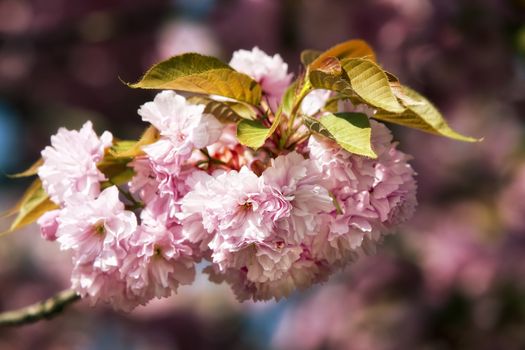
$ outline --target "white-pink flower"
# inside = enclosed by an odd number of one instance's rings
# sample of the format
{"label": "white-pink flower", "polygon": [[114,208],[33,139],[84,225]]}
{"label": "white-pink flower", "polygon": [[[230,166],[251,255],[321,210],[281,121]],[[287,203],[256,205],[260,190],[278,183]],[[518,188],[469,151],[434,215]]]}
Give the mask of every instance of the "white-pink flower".
{"label": "white-pink flower", "polygon": [[330,140],[318,137],[311,137],[308,144],[310,158],[319,165],[325,177],[325,184],[334,197],[339,209],[323,219],[326,223],[323,227],[329,226],[329,230],[319,234],[312,244],[314,255],[325,258],[332,262],[337,258],[343,261],[353,258],[354,253],[369,247],[363,245],[377,240],[393,226],[408,219],[412,214],[417,203],[415,195],[416,191],[415,173],[408,161],[410,157],[396,149],[396,144],[392,142],[392,135],[384,125],[371,120],[372,132],[372,146],[378,156],[377,160],[351,154]]}
{"label": "white-pink flower", "polygon": [[56,209],[47,212],[42,215],[37,221],[37,223],[40,227],[41,233],[42,238],[49,241],[56,241],[56,234],[58,227],[58,217],[60,214],[60,209]]}
{"label": "white-pink flower", "polygon": [[149,207],[158,207],[157,211],[164,210],[169,220],[171,221],[175,220],[175,216],[180,210],[180,200],[191,189],[186,183],[186,179],[194,172],[200,171],[195,166],[188,164],[184,164],[182,168],[175,172],[168,166],[157,163],[147,156],[141,156],[134,159],[130,165],[134,169],[135,174],[129,184],[130,192],[135,195],[145,204]]}
{"label": "white-pink flower", "polygon": [[230,168],[238,171],[244,165],[248,166],[252,162],[255,160],[253,152],[251,150],[239,143],[236,134],[237,131],[236,124],[227,124],[224,128],[219,140],[213,144],[207,147],[210,156],[222,162]]}
{"label": "white-pink flower", "polygon": [[103,271],[88,264],[80,264],[74,266],[71,277],[71,281],[72,287],[82,298],[86,298],[92,306],[102,303],[109,304],[116,310],[131,311],[137,306],[141,304],[141,300],[137,300],[135,296],[128,291],[125,280],[121,276],[121,272],[117,269]]}
{"label": "white-pink flower", "polygon": [[171,293],[176,291],[179,284],[189,284],[194,281],[195,271],[195,259],[192,248],[182,236],[180,225],[170,225],[165,211],[155,211],[156,208],[146,207],[141,214],[141,225],[137,233],[129,241],[129,251],[124,261],[121,272],[126,281],[127,289],[143,304],[154,298],[168,297]]}
{"label": "white-pink flower", "polygon": [[[209,266],[203,271],[208,274],[211,281],[217,283],[227,282],[230,286],[239,301],[253,300],[254,301],[266,301],[272,299],[278,300],[288,296],[295,291],[307,288],[316,283],[326,281],[331,271],[323,262],[319,262],[314,260],[309,257],[307,251],[303,250],[298,259],[296,254],[298,247],[292,250],[274,251],[269,254],[262,250],[259,257],[259,261],[258,265],[252,267],[251,276],[248,276],[249,271],[247,268],[237,269],[232,268],[222,271],[215,265]],[[253,278],[254,270],[262,276],[275,269],[275,265],[281,268],[278,274],[278,278],[265,279],[261,282],[258,278]]]}
{"label": "white-pink flower", "polygon": [[[102,282],[107,280],[111,285],[121,283],[119,269],[128,252],[128,241],[137,229],[137,220],[134,213],[125,210],[124,205],[119,199],[119,192],[116,186],[112,186],[101,192],[97,199],[87,200],[82,196],[73,196],[69,197],[57,220],[59,224],[56,236],[62,250],[68,250],[73,252],[74,270],[72,276],[72,287],[82,296],[89,296],[95,304],[99,300],[111,303],[113,300],[126,298],[122,290],[109,287]],[[123,301],[124,306],[128,303]],[[121,305],[118,303],[113,306]]]}
{"label": "white-pink flower", "polygon": [[264,183],[280,193],[289,201],[293,209],[286,219],[277,222],[279,229],[286,231],[286,235],[296,243],[300,243],[306,235],[316,234],[318,222],[317,218],[320,213],[333,211],[335,208],[333,201],[325,187],[323,187],[322,174],[317,166],[313,161],[306,159],[301,155],[296,152],[292,152],[284,156],[280,156],[272,161],[272,166],[268,168],[263,172],[262,176]]}
{"label": "white-pink flower", "polygon": [[251,77],[260,84],[264,93],[268,96],[271,108],[275,110],[291,80],[293,75],[288,72],[288,66],[283,60],[280,55],[276,54],[274,56],[270,56],[255,46],[251,51],[245,50],[234,51],[230,64],[234,69]]}
{"label": "white-pink flower", "polygon": [[[293,152],[285,156],[278,157],[268,169],[259,177],[244,166],[240,171],[218,172],[211,175],[204,173],[198,173],[188,179],[188,184],[192,189],[182,200],[181,213],[179,217],[182,222],[184,235],[194,243],[203,242],[209,247],[215,267],[211,268],[212,278],[228,281],[241,299],[245,298],[243,293],[256,300],[282,297],[298,287],[305,287],[314,280],[319,279],[317,264],[311,259],[307,258],[302,242],[306,235],[314,235],[318,230],[316,216],[321,213],[334,210],[332,200],[326,189],[315,183],[322,178],[314,163]],[[298,271],[305,277],[298,280]],[[305,266],[312,267],[307,273]]]}
{"label": "white-pink flower", "polygon": [[328,90],[321,89],[317,89],[312,91],[307,95],[306,95],[301,104],[301,111],[305,114],[311,116],[315,114],[322,108],[323,108],[330,97],[333,93],[332,91]]}
{"label": "white-pink flower", "polygon": [[[244,166],[240,171],[218,171],[211,175],[204,173],[198,173],[188,180],[192,189],[182,200],[182,213],[178,216],[183,220],[198,214],[202,223],[202,228],[205,232],[213,237],[216,233],[224,238],[232,239],[236,237],[247,239],[263,239],[271,234],[273,224],[270,217],[263,217],[262,199],[263,185],[257,176]],[[192,241],[200,240],[203,234],[199,234],[195,236],[187,236]]]}
{"label": "white-pink flower", "polygon": [[119,199],[119,192],[116,186],[112,186],[101,192],[97,199],[87,200],[81,196],[73,196],[69,198],[58,219],[59,225],[57,232],[57,240],[62,250],[72,250],[75,254],[75,263],[91,263],[103,269],[117,266],[118,257],[126,251],[123,242],[136,231],[137,221],[134,213],[125,210],[124,205]]}
{"label": "white-pink flower", "polygon": [[223,126],[214,116],[204,113],[204,105],[188,103],[185,98],[172,91],[163,91],[156,95],[152,102],[148,102],[141,106],[138,112],[144,121],[150,122],[160,132],[161,138],[153,144],[144,147],[144,151],[154,162],[170,167],[172,172],[178,172],[185,161],[189,159],[193,150],[203,148],[217,141],[221,134]]}
{"label": "white-pink flower", "polygon": [[105,176],[97,169],[97,163],[103,158],[104,150],[112,144],[112,135],[106,130],[99,139],[92,128],[92,123],[88,120],[79,131],[60,128],[57,133],[51,137],[51,146],[47,146],[42,152],[43,164],[38,170],[38,174],[46,191],[54,202],[62,205],[66,199],[73,194],[79,193],[88,198],[95,198],[100,191],[100,181],[105,180]]}

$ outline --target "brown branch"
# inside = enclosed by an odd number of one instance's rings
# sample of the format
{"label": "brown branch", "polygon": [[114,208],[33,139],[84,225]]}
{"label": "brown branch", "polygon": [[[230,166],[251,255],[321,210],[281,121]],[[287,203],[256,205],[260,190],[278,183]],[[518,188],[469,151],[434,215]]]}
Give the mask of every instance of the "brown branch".
{"label": "brown branch", "polygon": [[65,290],[46,300],[41,301],[29,306],[16,310],[0,313],[0,327],[14,326],[18,326],[36,322],[43,319],[49,319],[60,313],[64,308],[80,299],[80,297],[75,291],[69,290]]}

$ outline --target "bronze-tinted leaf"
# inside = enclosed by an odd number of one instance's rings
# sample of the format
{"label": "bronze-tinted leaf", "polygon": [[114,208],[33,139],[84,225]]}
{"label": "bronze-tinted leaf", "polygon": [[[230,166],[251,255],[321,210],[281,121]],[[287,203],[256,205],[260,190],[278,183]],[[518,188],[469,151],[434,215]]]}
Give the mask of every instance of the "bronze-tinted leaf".
{"label": "bronze-tinted leaf", "polygon": [[42,215],[46,212],[58,208],[58,206],[49,199],[49,197],[43,188],[40,179],[36,179],[26,191],[19,202],[15,206],[15,207],[8,212],[7,215],[12,215],[17,214],[14,220],[11,224],[8,230],[1,233],[0,234],[1,235],[7,234],[34,222]]}
{"label": "bronze-tinted leaf", "polygon": [[335,75],[327,73],[318,70],[314,70],[309,73],[309,80],[311,85],[316,89],[324,89],[334,91],[347,96],[353,96],[354,92],[351,87],[349,81],[345,79],[342,75]]}
{"label": "bronze-tinted leaf", "polygon": [[371,47],[363,40],[355,39],[357,40],[350,40],[339,44],[332,47],[321,54],[310,64],[310,69],[315,70],[321,65],[323,60],[327,57],[335,57],[342,60],[349,58],[364,58],[372,61],[376,60],[375,54]]}
{"label": "bronze-tinted leaf", "polygon": [[258,105],[260,101],[262,93],[260,85],[247,75],[236,71],[226,64],[215,58],[194,53],[189,53],[178,56],[176,56],[155,65],[147,71],[141,80],[133,84],[128,84],[130,87],[146,89],[169,89],[202,94],[223,96],[254,105]]}
{"label": "bronze-tinted leaf", "polygon": [[41,158],[38,160],[27,169],[24,171],[19,173],[13,174],[8,176],[12,178],[18,178],[29,177],[37,174],[38,173],[38,169],[43,165],[43,159]]}
{"label": "bronze-tinted leaf", "polygon": [[208,113],[214,116],[223,123],[235,123],[240,121],[243,117],[239,114],[232,108],[232,104],[227,103],[229,102],[218,101],[204,97],[194,96],[188,99],[189,103],[201,104],[205,105],[204,113]]}
{"label": "bronze-tinted leaf", "polygon": [[433,105],[430,101],[415,91],[403,85],[400,90],[402,94],[397,96],[407,108],[403,113],[399,114],[380,111],[374,115],[374,118],[385,121],[413,128],[437,135],[443,136],[457,140],[469,142],[481,141],[478,139],[462,135],[453,130],[444,119],[441,114]]}

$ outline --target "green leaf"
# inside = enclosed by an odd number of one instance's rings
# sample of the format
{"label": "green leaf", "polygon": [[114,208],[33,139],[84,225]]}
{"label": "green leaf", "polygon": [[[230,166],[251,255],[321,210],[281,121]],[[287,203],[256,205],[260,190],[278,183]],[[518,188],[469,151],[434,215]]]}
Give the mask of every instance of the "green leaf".
{"label": "green leaf", "polygon": [[262,92],[260,85],[247,75],[235,71],[230,66],[211,56],[206,56],[194,53],[189,53],[178,56],[176,56],[155,65],[148,70],[139,82],[132,84],[128,84],[131,88],[154,89],[170,89],[201,94],[216,95],[227,97],[254,105],[258,105],[260,101]]}
{"label": "green leaf", "polygon": [[236,113],[244,119],[247,119],[252,120],[257,118],[257,113],[255,109],[248,105],[243,103],[231,102],[223,102],[227,105]]}
{"label": "green leaf", "polygon": [[134,175],[135,174],[133,169],[129,167],[129,160],[121,159],[105,159],[98,164],[98,169],[106,176],[107,180],[102,183],[102,188],[108,187],[112,185],[120,185],[129,182]]}
{"label": "green leaf", "polygon": [[470,142],[477,142],[482,140],[462,135],[450,128],[438,110],[434,107],[432,103],[415,91],[405,86],[401,86],[400,92],[403,92],[397,96],[407,108],[402,114],[389,113],[384,111],[378,111],[373,117],[377,119],[413,128],[430,133],[450,138],[461,141]]}
{"label": "green leaf", "polygon": [[249,147],[256,149],[262,146],[267,138],[271,135],[271,129],[264,126],[260,121],[250,120],[242,120],[237,126],[237,137],[240,143]]}
{"label": "green leaf", "polygon": [[338,215],[343,214],[343,211],[340,204],[339,203],[336,197],[333,193],[330,192],[329,194],[332,199],[334,205],[336,209],[336,212]]}
{"label": "green leaf", "polygon": [[190,98],[189,97],[188,102],[196,104],[201,104],[205,105],[204,113],[208,113],[214,116],[223,123],[235,123],[240,121],[243,117],[236,112],[227,102],[218,101],[198,96],[194,96]]}
{"label": "green leaf", "polygon": [[340,61],[336,58],[332,57],[327,57],[321,62],[315,70],[310,70],[308,74],[308,79],[311,85],[315,89],[324,89],[334,91],[347,96],[355,96],[348,79],[345,75],[342,74],[342,69]]}
{"label": "green leaf", "polygon": [[325,58],[330,57],[334,57],[340,60],[351,58],[364,58],[375,62],[376,60],[375,54],[371,47],[363,40],[356,39],[347,41],[334,46],[324,52],[320,55],[310,64],[310,68],[313,70],[318,68],[322,63]]}
{"label": "green leaf", "polygon": [[282,108],[282,112],[287,115],[289,115],[293,107],[293,103],[296,95],[299,93],[298,88],[298,83],[299,82],[295,81],[287,88],[283,96],[281,103]]}
{"label": "green leaf", "polygon": [[43,189],[41,189],[33,195],[22,207],[18,215],[11,225],[9,229],[10,232],[21,228],[30,224],[34,222],[40,218],[45,212],[53,210],[58,208],[58,205],[51,201],[48,196]]}
{"label": "green leaf", "polygon": [[304,125],[311,131],[329,138],[335,141],[335,139],[333,135],[322,125],[319,119],[318,119],[306,115],[302,117]]}
{"label": "green leaf", "polygon": [[144,154],[141,147],[151,144],[155,142],[159,139],[160,135],[157,129],[150,125],[143,133],[139,140],[137,141],[124,140],[116,141],[113,146],[109,150],[109,155],[113,158],[132,158]]}
{"label": "green leaf", "polygon": [[394,113],[399,113],[404,111],[405,109],[398,101],[391,88],[387,74],[376,64],[370,60],[362,59],[348,59],[341,62],[350,80],[350,85],[355,93],[368,104],[383,110]]}
{"label": "green leaf", "polygon": [[335,141],[344,149],[349,152],[360,155],[372,158],[377,158],[376,154],[373,150],[371,144],[371,129],[368,117],[364,114],[360,113],[327,113],[320,118],[318,124],[315,123],[315,119],[306,122],[307,127],[314,131]]}
{"label": "green leaf", "polygon": [[157,129],[151,126],[146,129],[141,137],[138,141],[121,140],[114,142],[113,146],[106,153],[101,161],[97,165],[98,168],[104,175],[108,179],[101,184],[102,189],[106,188],[113,185],[120,185],[129,182],[134,175],[134,170],[128,164],[135,158],[144,154],[142,147],[152,143],[159,139],[159,133]]}
{"label": "green leaf", "polygon": [[128,165],[134,158],[143,154],[142,147],[143,145],[147,144],[158,136],[158,131],[151,125],[144,133],[139,141],[117,141],[105,155],[103,159],[97,164],[97,167],[104,175],[108,179],[101,184],[102,189],[106,188],[112,185],[120,185],[129,182],[134,175],[134,170]]}
{"label": "green leaf", "polygon": [[26,191],[19,202],[15,206],[15,207],[8,212],[8,215],[18,214],[7,231],[0,233],[2,235],[10,233],[34,222],[47,211],[53,210],[59,207],[49,199],[49,197],[43,188],[40,179],[36,179]]}
{"label": "green leaf", "polygon": [[27,188],[22,197],[15,205],[14,207],[4,212],[0,215],[0,218],[4,218],[18,213],[24,202],[28,200],[34,193],[36,191],[40,188],[42,187],[42,185],[40,179],[36,179],[36,180],[32,182],[30,186]]}
{"label": "green leaf", "polygon": [[10,175],[8,175],[8,177],[13,178],[18,178],[29,177],[37,174],[38,173],[38,169],[43,165],[43,159],[41,158],[38,160],[27,169],[25,171],[18,173]]}
{"label": "green leaf", "polygon": [[324,111],[330,112],[333,113],[337,113],[339,110],[339,101],[342,99],[336,99],[332,98],[328,100],[327,101],[322,109]]}
{"label": "green leaf", "polygon": [[[263,145],[266,139],[270,137],[275,131],[279,125],[282,118],[283,110],[283,105],[282,102],[269,129],[257,120],[242,120],[237,126],[237,137],[240,143],[254,149],[257,149]],[[299,103],[309,89],[309,84],[305,84],[299,93]]]}
{"label": "green leaf", "polygon": [[109,148],[109,153],[113,156],[117,158],[122,158],[122,154],[129,152],[137,145],[138,141],[134,140],[115,140],[113,145]]}
{"label": "green leaf", "polygon": [[324,89],[338,92],[344,95],[350,96],[355,95],[351,87],[349,82],[341,75],[335,75],[331,74],[318,70],[314,70],[309,73],[309,81],[313,88],[318,89]]}

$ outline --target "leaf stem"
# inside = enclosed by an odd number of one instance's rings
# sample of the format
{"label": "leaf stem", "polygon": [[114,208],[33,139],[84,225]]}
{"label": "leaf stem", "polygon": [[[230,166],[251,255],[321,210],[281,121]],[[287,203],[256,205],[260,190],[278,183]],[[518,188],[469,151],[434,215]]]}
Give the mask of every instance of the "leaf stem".
{"label": "leaf stem", "polygon": [[213,158],[209,153],[207,149],[208,148],[202,148],[200,150],[206,158],[206,160],[201,160],[196,163],[197,168],[198,167],[202,165],[206,164],[208,169],[212,164],[227,166],[228,164],[224,162],[219,159]]}
{"label": "leaf stem", "polygon": [[202,154],[206,156],[209,160],[210,156],[209,153],[207,149],[208,148],[201,148],[200,150]]}
{"label": "leaf stem", "polygon": [[304,134],[299,136],[297,139],[298,140],[293,141],[288,147],[288,148],[292,148],[306,140],[312,135],[310,134],[312,133],[308,132]]}
{"label": "leaf stem", "polygon": [[0,313],[0,327],[15,326],[19,326],[36,322],[43,319],[49,319],[55,316],[64,310],[69,305],[79,300],[80,296],[73,290],[65,290],[46,300],[41,301],[26,307],[11,311]]}
{"label": "leaf stem", "polygon": [[310,80],[306,80],[303,85],[300,92],[295,99],[292,109],[290,113],[288,122],[287,127],[284,133],[284,135],[281,139],[279,144],[279,148],[282,149],[284,148],[288,140],[293,133],[293,126],[294,122],[303,100],[306,96],[311,90],[311,85],[309,81]]}

